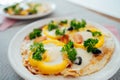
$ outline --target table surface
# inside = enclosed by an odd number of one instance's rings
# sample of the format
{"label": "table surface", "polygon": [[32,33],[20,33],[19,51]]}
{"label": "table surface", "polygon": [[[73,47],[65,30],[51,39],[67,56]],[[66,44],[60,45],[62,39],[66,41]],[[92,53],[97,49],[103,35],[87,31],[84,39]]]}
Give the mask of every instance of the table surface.
{"label": "table surface", "polygon": [[[97,23],[105,25],[109,25],[114,26],[119,30],[120,30],[120,21],[117,19],[113,18],[103,15],[97,13],[82,7],[71,3],[65,0],[49,0],[47,1],[52,2],[56,4],[56,10],[50,15],[46,17],[33,20],[29,20],[19,21],[11,27],[8,29],[4,31],[0,32],[0,80],[25,80],[23,79],[18,75],[16,73],[12,68],[10,65],[7,54],[8,54],[8,46],[10,41],[15,34],[21,29],[28,24],[29,24],[37,20],[41,20],[46,18],[57,17],[64,17],[65,15],[65,17],[69,16],[67,17],[74,16],[72,17],[82,18],[97,22]],[[110,80],[120,80],[120,69],[114,76],[109,79]],[[119,33],[120,35],[120,32]]]}

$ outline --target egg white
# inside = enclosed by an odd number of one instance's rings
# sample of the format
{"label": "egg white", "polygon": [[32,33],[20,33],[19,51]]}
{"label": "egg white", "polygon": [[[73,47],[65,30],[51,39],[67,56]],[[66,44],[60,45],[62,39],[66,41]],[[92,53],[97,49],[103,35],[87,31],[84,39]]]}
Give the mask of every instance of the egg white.
{"label": "egg white", "polygon": [[92,59],[93,55],[92,53],[89,53],[85,50],[78,48],[76,48],[77,53],[77,57],[81,57],[82,58],[82,62],[81,65],[73,64],[71,68],[76,70],[80,70],[89,64],[91,59]]}
{"label": "egg white", "polygon": [[55,34],[55,30],[51,30],[53,31],[47,31],[49,35],[56,36]]}
{"label": "egg white", "polygon": [[81,35],[82,35],[84,41],[90,38],[92,38],[92,36],[91,32],[83,31],[81,32],[76,32]]}
{"label": "egg white", "polygon": [[45,44],[44,47],[47,51],[47,54],[50,58],[50,62],[45,62],[45,64],[53,65],[56,64],[62,63],[63,59],[61,49],[63,47],[59,46],[56,46],[55,44],[49,43],[51,44]]}

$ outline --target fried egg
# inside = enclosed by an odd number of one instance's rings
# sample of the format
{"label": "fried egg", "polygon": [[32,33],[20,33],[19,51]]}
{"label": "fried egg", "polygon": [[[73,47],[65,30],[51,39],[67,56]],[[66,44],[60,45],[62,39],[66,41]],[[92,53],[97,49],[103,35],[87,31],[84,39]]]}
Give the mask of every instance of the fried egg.
{"label": "fried egg", "polygon": [[[48,38],[53,39],[58,39],[62,36],[56,36],[55,31],[57,30],[48,31],[48,26],[44,26],[43,29],[43,33],[42,34],[47,36]],[[60,28],[60,30],[65,30],[63,29],[67,30],[66,26],[59,26]]]}
{"label": "fried egg", "polygon": [[[87,24],[85,28],[81,28],[77,30],[76,29],[68,30],[68,28],[72,28],[70,26],[70,21],[69,24],[63,25],[58,25],[60,30],[66,29],[64,35],[56,35],[55,33],[56,29],[52,29],[50,32],[48,29],[48,25],[43,26],[42,29],[42,37],[45,36],[46,38],[40,41],[44,46],[45,51],[46,50],[42,55],[42,60],[37,60],[32,58],[33,54],[34,53],[30,51],[30,45],[31,45],[35,42],[39,43],[40,42],[34,40],[40,37],[37,37],[33,40],[31,40],[27,42],[23,41],[24,46],[21,47],[23,47],[22,50],[27,50],[27,57],[29,65],[32,69],[37,70],[36,73],[38,72],[40,74],[46,74],[50,75],[59,74],[63,76],[72,76],[74,77],[87,75],[95,72],[103,68],[110,58],[114,50],[114,42],[111,36],[107,37],[106,38],[106,33],[102,34],[104,33],[96,27]],[[94,46],[92,45],[92,48],[90,47],[91,45],[87,46],[85,46],[85,41],[90,40],[88,39],[92,39],[96,40],[97,39],[98,41]],[[101,33],[102,35],[97,36],[93,36],[93,33],[91,32],[97,32],[97,31]],[[93,49],[97,50],[98,51],[97,54],[92,50],[89,53],[88,48],[89,46],[89,49]],[[62,52],[61,50],[65,47],[67,47],[67,50]],[[73,43],[71,48],[71,44],[70,42],[69,46],[65,46],[71,41]],[[74,51],[70,53],[74,53],[75,54],[69,55],[70,50],[74,50]],[[81,63],[80,64],[76,63],[78,59],[79,63],[81,59]],[[72,58],[71,57],[76,59],[73,61],[69,58]],[[88,45],[89,44],[93,42],[88,41]],[[99,51],[100,53],[99,55],[98,53]],[[57,21],[56,24],[58,24]],[[66,43],[64,42],[65,40],[66,42]],[[68,43],[67,41],[68,39]],[[68,37],[65,37],[66,36]]]}
{"label": "fried egg", "polygon": [[61,51],[62,46],[57,46],[60,44],[55,45],[57,44],[54,44],[54,40],[52,41],[53,40],[48,41],[50,40],[43,42],[44,43],[44,47],[46,50],[46,51],[43,55],[42,57],[44,58],[40,61],[37,61],[33,59],[32,60],[32,55],[30,55],[29,59],[30,65],[37,67],[39,71],[43,74],[57,74],[64,70],[69,64],[69,62],[67,58],[64,58],[64,55]]}
{"label": "fried egg", "polygon": [[93,57],[93,54],[91,53],[89,53],[85,50],[78,48],[76,48],[77,53],[77,57],[81,57],[82,58],[82,62],[81,65],[73,64],[71,67],[71,69],[78,70],[79,71],[83,68],[89,64]]}

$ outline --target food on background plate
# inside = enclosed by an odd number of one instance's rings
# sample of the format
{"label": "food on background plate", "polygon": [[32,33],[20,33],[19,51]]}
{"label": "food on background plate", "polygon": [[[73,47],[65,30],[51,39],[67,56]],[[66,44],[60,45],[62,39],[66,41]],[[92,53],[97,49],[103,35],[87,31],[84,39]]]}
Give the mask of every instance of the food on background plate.
{"label": "food on background plate", "polygon": [[11,15],[18,15],[23,16],[36,14],[40,13],[44,13],[48,11],[48,9],[45,5],[41,3],[42,4],[39,3],[30,2],[26,3],[17,3],[13,5],[6,7],[4,9],[5,12]]}
{"label": "food on background plate", "polygon": [[66,20],[57,21],[53,20],[47,24],[43,25],[42,27],[33,29],[28,35],[26,35],[23,41],[21,48],[21,52],[23,59],[23,63],[26,68],[32,73],[38,75],[38,74],[45,75],[59,75],[67,77],[68,76],[75,77],[87,75],[94,73],[100,70],[107,64],[111,57],[113,52],[114,52],[114,43],[113,39],[111,35],[100,28],[98,28],[98,27],[88,23],[84,20],[79,20],[75,19],[69,20],[66,19]]}

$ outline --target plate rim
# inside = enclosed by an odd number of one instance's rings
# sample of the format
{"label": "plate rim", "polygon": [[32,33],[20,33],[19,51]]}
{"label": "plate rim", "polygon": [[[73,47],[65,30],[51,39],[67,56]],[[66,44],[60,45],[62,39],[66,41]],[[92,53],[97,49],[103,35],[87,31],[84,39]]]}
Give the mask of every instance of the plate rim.
{"label": "plate rim", "polygon": [[[29,78],[22,74],[21,73],[21,72],[16,69],[12,60],[10,56],[11,52],[10,54],[11,49],[10,51],[11,48],[9,47],[11,47],[14,40],[22,31],[29,28],[29,27],[34,25],[38,23],[39,21],[39,23],[43,21],[45,21],[45,23],[50,21],[51,20],[56,20],[69,19],[73,19],[76,17],[58,17],[54,18],[47,18],[49,19],[38,20],[27,25],[17,32],[11,40],[9,44],[8,51],[8,55],[9,61],[12,67],[15,71],[16,73],[17,71],[17,74],[24,78],[28,80],[32,80],[34,79],[29,79]],[[118,40],[113,33],[106,28],[102,25],[99,24],[95,22],[93,22],[89,20],[85,19],[86,21],[92,23],[92,24],[100,26],[106,30],[111,34],[112,34],[112,35],[115,40],[114,42],[116,46],[117,45],[120,47],[120,44]],[[100,79],[102,80],[106,80],[113,76],[118,70],[120,68],[120,64],[116,64],[118,65],[117,68],[114,70],[115,71],[110,74],[112,75],[108,75],[105,79],[104,77]],[[83,18],[75,18],[79,20]],[[115,42],[116,41],[118,42]],[[117,43],[118,44],[116,44],[116,43]],[[114,54],[114,53],[113,52],[113,54]],[[113,56],[113,55],[112,54],[112,56]],[[112,58],[112,57],[111,56],[111,58]],[[119,60],[120,62],[120,59]],[[109,63],[109,62],[108,61],[108,63]],[[106,63],[106,65],[107,65],[107,64]],[[82,80],[82,79],[81,78],[81,80]]]}

